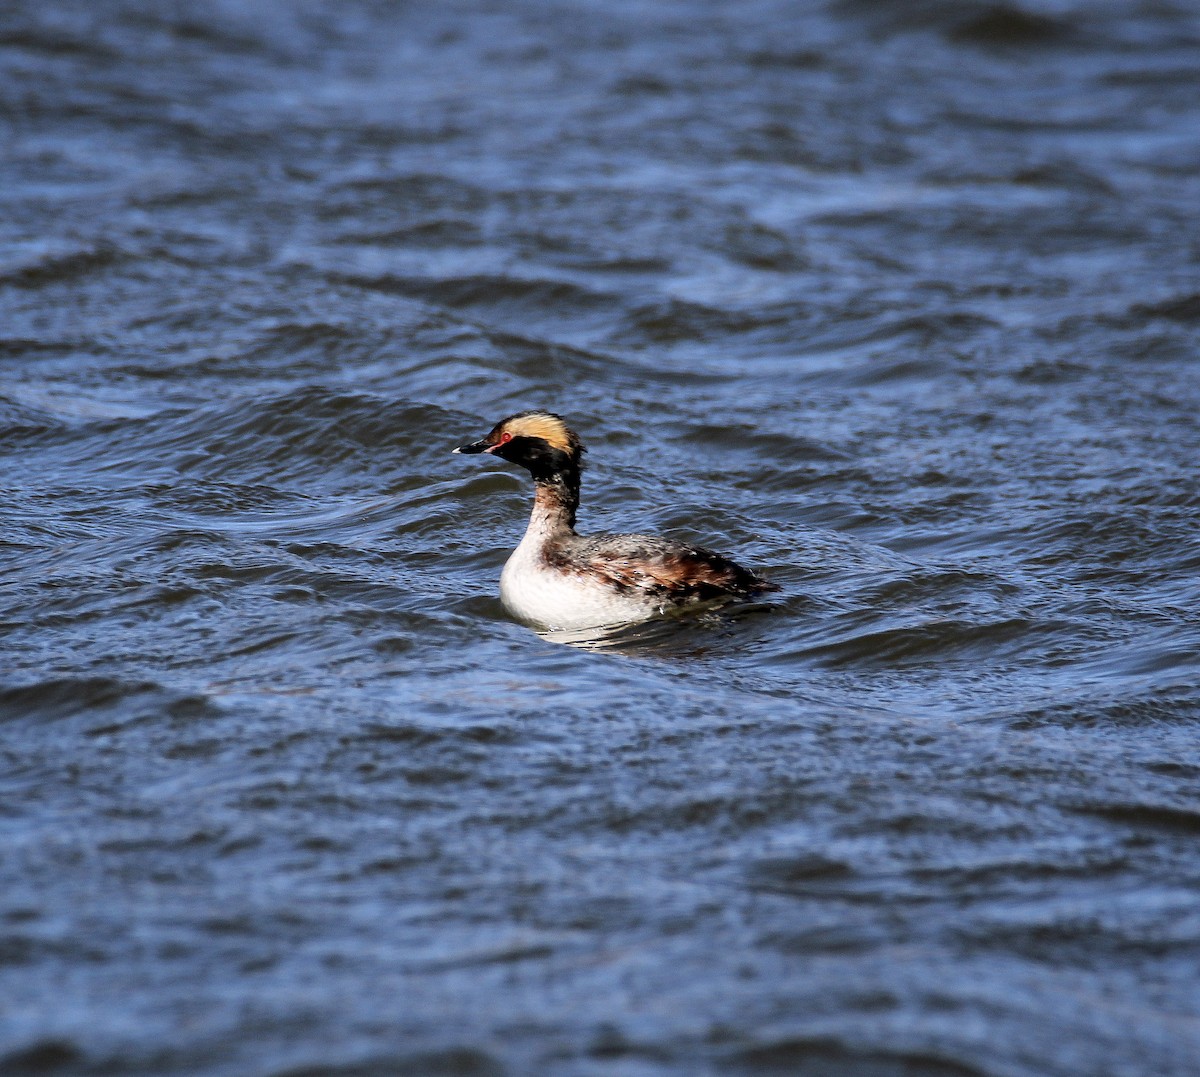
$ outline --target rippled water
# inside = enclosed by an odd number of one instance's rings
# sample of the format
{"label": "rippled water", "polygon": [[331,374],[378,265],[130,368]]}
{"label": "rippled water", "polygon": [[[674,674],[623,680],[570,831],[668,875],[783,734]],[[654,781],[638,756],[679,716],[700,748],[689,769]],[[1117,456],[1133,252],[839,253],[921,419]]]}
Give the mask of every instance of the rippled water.
{"label": "rippled water", "polygon": [[[1184,0],[669,3],[101,2],[8,3],[0,15],[0,480],[4,493],[0,589],[0,1068],[4,1073],[245,1075],[430,1074],[1192,1075],[1200,1070],[1200,544],[1200,121],[1200,15]],[[783,585],[774,607],[620,634],[598,649],[545,640],[507,619],[496,597],[499,568],[523,529],[531,491],[516,470],[448,453],[507,413],[537,405],[565,413],[590,445],[581,528],[663,531],[731,553]]]}

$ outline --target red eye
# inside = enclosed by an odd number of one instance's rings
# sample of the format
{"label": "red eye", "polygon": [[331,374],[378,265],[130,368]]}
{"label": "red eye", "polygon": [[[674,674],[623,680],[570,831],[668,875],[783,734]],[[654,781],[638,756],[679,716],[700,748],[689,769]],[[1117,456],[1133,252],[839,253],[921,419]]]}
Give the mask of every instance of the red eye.
{"label": "red eye", "polygon": [[506,431],[500,435],[500,444],[504,444],[512,440],[512,434]]}

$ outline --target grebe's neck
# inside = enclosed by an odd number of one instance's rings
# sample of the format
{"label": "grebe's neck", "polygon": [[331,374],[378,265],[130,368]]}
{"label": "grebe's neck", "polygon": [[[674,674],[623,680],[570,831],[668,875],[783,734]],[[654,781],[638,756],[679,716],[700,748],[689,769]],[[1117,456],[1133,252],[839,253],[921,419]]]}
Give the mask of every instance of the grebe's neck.
{"label": "grebe's neck", "polygon": [[577,465],[567,468],[535,474],[535,500],[530,526],[549,533],[565,531],[573,532],[579,503],[580,489],[580,475]]}

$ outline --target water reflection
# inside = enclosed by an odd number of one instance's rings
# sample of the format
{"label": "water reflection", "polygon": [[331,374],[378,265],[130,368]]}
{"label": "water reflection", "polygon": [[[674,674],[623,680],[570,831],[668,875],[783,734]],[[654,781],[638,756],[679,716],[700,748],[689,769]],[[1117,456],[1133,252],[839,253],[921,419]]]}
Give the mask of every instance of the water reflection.
{"label": "water reflection", "polygon": [[587,650],[616,653],[639,657],[696,658],[718,651],[725,651],[734,638],[744,638],[763,616],[782,611],[777,601],[717,605],[704,610],[671,611],[651,620],[606,628],[564,631],[560,630],[539,631],[537,634],[548,641]]}

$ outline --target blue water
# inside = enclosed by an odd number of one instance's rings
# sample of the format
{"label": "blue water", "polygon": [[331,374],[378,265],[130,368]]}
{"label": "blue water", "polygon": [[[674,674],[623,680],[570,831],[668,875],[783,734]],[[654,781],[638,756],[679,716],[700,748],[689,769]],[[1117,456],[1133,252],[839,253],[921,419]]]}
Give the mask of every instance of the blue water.
{"label": "blue water", "polygon": [[[10,2],[0,19],[0,1073],[69,1075],[798,1074],[826,1077],[1189,1077],[1200,1070],[1200,544],[1200,232],[1200,17],[1188,2],[782,3],[328,3]],[[589,446],[580,529],[661,532],[727,552],[782,585],[772,605],[569,646],[510,621],[497,599],[498,572],[523,531],[532,493],[522,471],[448,451],[530,406],[562,412]]]}

